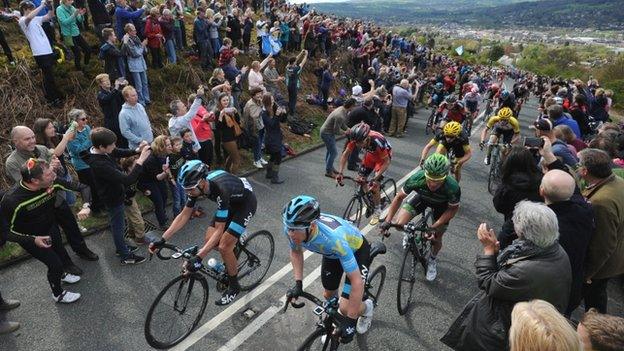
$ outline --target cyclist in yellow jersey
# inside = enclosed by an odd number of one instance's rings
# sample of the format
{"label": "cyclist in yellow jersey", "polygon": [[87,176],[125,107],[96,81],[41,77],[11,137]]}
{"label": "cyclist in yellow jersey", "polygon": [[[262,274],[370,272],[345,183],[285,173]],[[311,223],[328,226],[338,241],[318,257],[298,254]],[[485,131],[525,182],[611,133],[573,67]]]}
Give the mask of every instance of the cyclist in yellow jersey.
{"label": "cyclist in yellow jersey", "polygon": [[514,117],[511,108],[505,107],[499,111],[497,116],[491,117],[486,125],[486,128],[482,131],[479,145],[483,147],[488,130],[492,130],[487,147],[486,157],[484,161],[486,165],[490,165],[490,158],[492,147],[492,145],[497,143],[502,135],[503,144],[512,144],[516,142],[520,135],[520,129],[518,120]]}
{"label": "cyclist in yellow jersey", "polygon": [[469,142],[469,137],[462,129],[462,125],[454,121],[446,123],[441,133],[437,133],[424,148],[421,155],[421,160],[419,165],[422,167],[425,160],[426,159],[431,148],[437,146],[436,153],[446,155],[451,161],[453,167],[452,172],[456,180],[459,182],[461,177],[461,167],[472,157],[472,151]]}

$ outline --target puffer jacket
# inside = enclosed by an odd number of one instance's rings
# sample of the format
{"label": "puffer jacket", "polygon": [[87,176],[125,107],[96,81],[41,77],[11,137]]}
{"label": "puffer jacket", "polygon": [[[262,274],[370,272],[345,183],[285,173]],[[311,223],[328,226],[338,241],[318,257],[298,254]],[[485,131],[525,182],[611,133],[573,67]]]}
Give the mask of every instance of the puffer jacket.
{"label": "puffer jacket", "polygon": [[[567,306],[572,277],[568,256],[557,242],[546,248],[536,248],[528,250],[519,249],[519,243],[524,239],[520,239],[500,254],[498,263],[495,255],[478,255],[475,265],[480,292],[471,299],[443,337],[441,341],[452,349],[465,351],[478,350],[493,351],[508,350],[508,334],[511,323],[511,313],[515,303],[537,299],[544,300],[552,304],[563,314]],[[501,256],[507,254],[513,249],[516,253],[507,259],[501,260]]]}

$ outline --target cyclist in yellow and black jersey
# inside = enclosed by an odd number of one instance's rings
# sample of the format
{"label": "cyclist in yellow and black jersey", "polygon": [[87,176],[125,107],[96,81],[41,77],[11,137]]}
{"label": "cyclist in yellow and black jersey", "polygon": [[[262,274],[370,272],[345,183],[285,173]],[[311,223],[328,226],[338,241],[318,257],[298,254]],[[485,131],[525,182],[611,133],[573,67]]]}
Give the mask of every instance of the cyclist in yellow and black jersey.
{"label": "cyclist in yellow and black jersey", "polygon": [[490,165],[490,157],[493,145],[497,143],[501,137],[504,144],[512,144],[516,142],[520,135],[520,129],[518,120],[514,117],[511,109],[507,107],[503,107],[498,113],[498,115],[490,118],[481,134],[480,145],[483,148],[488,131],[492,130],[487,147],[486,157],[484,161],[486,165]]}
{"label": "cyclist in yellow and black jersey", "polygon": [[436,134],[427,145],[426,145],[421,154],[421,160],[419,165],[422,166],[431,148],[437,146],[436,153],[447,155],[455,165],[452,171],[457,181],[459,182],[461,177],[461,167],[472,157],[472,151],[469,142],[469,136],[463,131],[460,123],[453,121],[445,125],[442,132]]}

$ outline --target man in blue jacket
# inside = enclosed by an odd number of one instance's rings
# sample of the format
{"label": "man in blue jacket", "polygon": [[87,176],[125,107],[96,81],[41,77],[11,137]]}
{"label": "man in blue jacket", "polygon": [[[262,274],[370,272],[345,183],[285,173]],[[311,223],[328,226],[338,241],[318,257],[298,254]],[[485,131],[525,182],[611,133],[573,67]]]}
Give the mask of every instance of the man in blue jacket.
{"label": "man in blue jacket", "polygon": [[577,121],[569,117],[564,114],[562,106],[558,105],[559,104],[555,104],[548,107],[548,115],[549,119],[553,122],[553,127],[560,125],[565,125],[571,128],[577,138],[582,138],[582,136],[579,125],[578,125]]}
{"label": "man in blue jacket", "polygon": [[134,20],[140,18],[143,14],[147,5],[145,5],[141,8],[133,12],[127,4],[127,0],[116,0],[117,8],[116,6],[114,14],[115,18],[115,31],[118,38],[122,38],[125,34],[124,27],[127,23],[133,23]]}

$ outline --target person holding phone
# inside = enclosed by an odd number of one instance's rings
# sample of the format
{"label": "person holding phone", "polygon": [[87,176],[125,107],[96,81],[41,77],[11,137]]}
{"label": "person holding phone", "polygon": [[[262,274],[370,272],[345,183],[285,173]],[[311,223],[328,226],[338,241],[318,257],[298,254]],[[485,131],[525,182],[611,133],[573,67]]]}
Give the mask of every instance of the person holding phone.
{"label": "person holding phone", "polygon": [[55,216],[49,216],[54,213],[55,199],[55,192],[62,190],[80,189],[86,204],[76,216],[80,219],[84,219],[90,215],[89,202],[91,200],[89,188],[83,184],[57,179],[55,171],[48,162],[40,159],[30,158],[20,167],[20,171],[22,179],[18,186],[11,188],[5,195],[0,203],[0,214],[9,225],[8,240],[19,244],[23,249],[48,267],[47,277],[51,288],[54,301],[61,303],[72,303],[80,298],[80,294],[63,290],[61,282],[71,284],[79,282],[81,276],[65,273],[63,267],[72,264],[68,254],[63,245]]}

